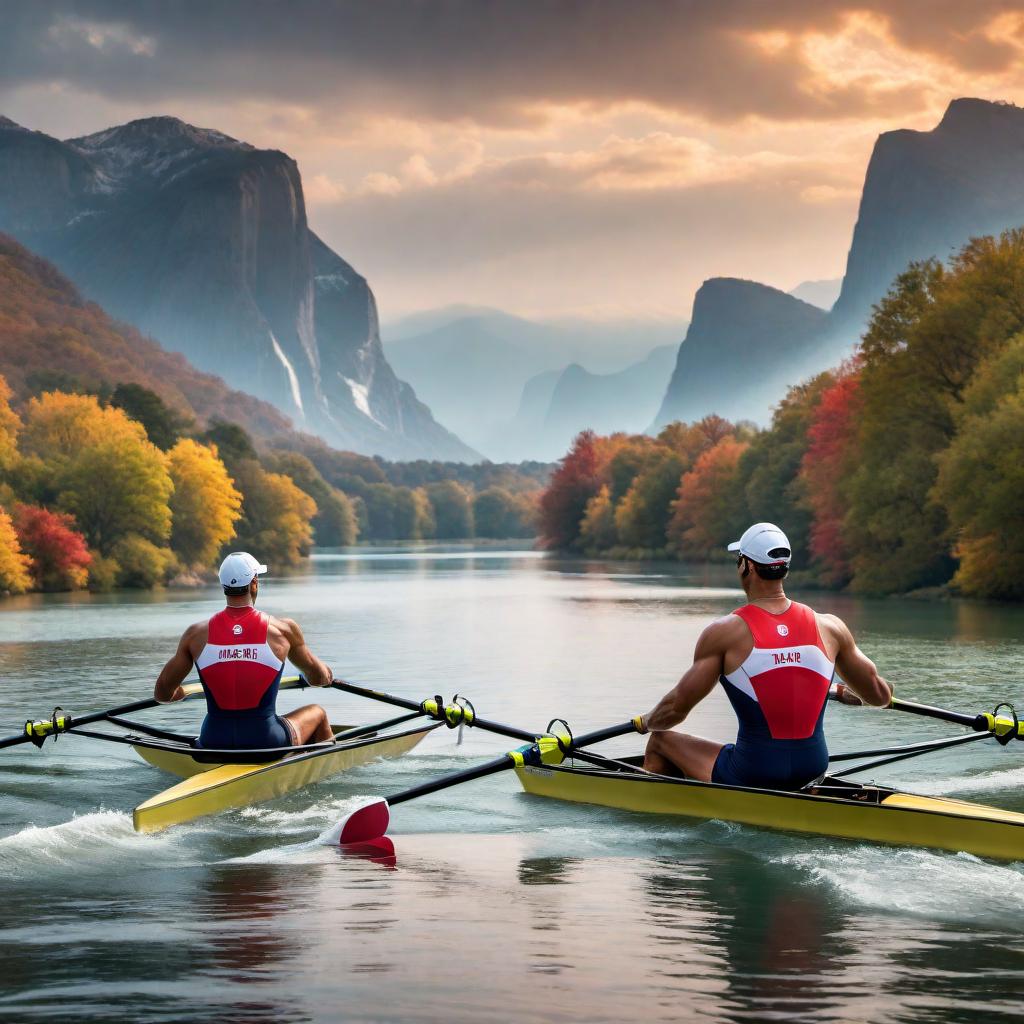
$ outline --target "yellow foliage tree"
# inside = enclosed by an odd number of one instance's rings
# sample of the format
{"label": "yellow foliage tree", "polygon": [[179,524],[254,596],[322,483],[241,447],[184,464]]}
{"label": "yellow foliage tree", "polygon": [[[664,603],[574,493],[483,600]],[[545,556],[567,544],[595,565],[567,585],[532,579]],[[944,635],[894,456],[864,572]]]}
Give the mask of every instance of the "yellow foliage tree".
{"label": "yellow foliage tree", "polygon": [[608,486],[604,485],[598,493],[588,501],[580,527],[580,544],[586,553],[595,553],[610,549],[617,543],[618,537],[616,526],[615,513]]}
{"label": "yellow foliage tree", "polygon": [[237,526],[236,543],[238,547],[250,551],[262,561],[277,566],[295,565],[310,552],[313,541],[312,519],[317,513],[317,504],[286,475],[266,472],[255,460],[241,460],[234,468],[235,481],[243,493],[242,517]]}
{"label": "yellow foliage tree", "polygon": [[212,563],[221,547],[234,537],[235,525],[241,516],[242,496],[235,487],[215,447],[200,444],[190,439],[182,439],[168,452],[169,472],[175,488],[169,504],[172,514],[171,547],[185,565],[194,566]]}
{"label": "yellow foliage tree", "polygon": [[94,396],[50,392],[30,401],[22,438],[24,451],[41,459],[49,478],[48,487],[60,508],[71,513],[92,547],[108,555],[119,539],[133,533],[159,544],[170,535],[171,515],[168,504],[173,488],[165,454],[148,441],[144,428],[117,408],[102,408]]}
{"label": "yellow foliage tree", "polygon": [[18,459],[17,440],[21,424],[20,419],[10,406],[10,398],[12,393],[4,377],[0,374],[0,473],[12,468]]}
{"label": "yellow foliage tree", "polygon": [[30,558],[22,552],[11,516],[2,508],[0,508],[0,592],[21,593],[27,590],[31,585]]}

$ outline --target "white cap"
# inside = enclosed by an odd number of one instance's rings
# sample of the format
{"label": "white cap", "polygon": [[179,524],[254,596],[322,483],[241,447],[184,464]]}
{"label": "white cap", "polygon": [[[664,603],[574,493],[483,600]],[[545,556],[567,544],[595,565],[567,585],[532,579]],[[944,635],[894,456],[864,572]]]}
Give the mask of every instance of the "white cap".
{"label": "white cap", "polygon": [[247,587],[256,576],[267,572],[267,566],[258,562],[249,552],[232,552],[223,561],[219,570],[219,579],[222,586],[227,587]]}
{"label": "white cap", "polygon": [[787,537],[778,527],[770,523],[758,523],[748,527],[739,540],[728,545],[728,552],[738,552],[759,564],[768,565],[789,564],[792,557],[791,547]]}

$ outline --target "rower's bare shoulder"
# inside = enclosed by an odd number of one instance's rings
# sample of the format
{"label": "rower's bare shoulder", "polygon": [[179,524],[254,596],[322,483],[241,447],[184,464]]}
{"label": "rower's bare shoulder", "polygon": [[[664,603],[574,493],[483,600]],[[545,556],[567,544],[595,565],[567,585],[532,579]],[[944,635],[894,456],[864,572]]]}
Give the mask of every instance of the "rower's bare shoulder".
{"label": "rower's bare shoulder", "polygon": [[180,645],[188,648],[193,657],[197,654],[206,643],[208,639],[208,620],[203,620],[191,624],[186,628],[181,637]]}
{"label": "rower's bare shoulder", "polygon": [[302,641],[302,631],[294,620],[284,617],[268,616],[268,634],[279,637],[293,644]]}
{"label": "rower's bare shoulder", "polygon": [[731,613],[730,614],[717,618],[707,625],[701,634],[700,641],[712,646],[719,646],[730,647],[737,641],[749,636],[748,628],[741,618]]}

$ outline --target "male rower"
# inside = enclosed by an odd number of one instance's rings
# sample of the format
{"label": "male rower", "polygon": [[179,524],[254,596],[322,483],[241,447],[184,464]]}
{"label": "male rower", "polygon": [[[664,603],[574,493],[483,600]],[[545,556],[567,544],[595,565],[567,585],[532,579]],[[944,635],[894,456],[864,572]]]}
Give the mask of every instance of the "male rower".
{"label": "male rower", "polygon": [[290,660],[313,686],[330,686],[334,673],[308,649],[299,626],[292,620],[273,617],[255,610],[259,588],[258,577],[268,569],[248,552],[233,552],[225,558],[218,571],[227,606],[207,621],[192,624],[181,637],[177,650],[161,671],[154,689],[154,697],[163,704],[185,698],[181,684],[195,664],[207,703],[207,713],[198,738],[198,746],[214,749],[262,749],[328,741],[334,738],[325,709],[316,704],[307,705],[280,717],[276,713],[276,701],[286,657]]}
{"label": "male rower", "polygon": [[[737,555],[737,572],[749,603],[708,625],[697,641],[693,664],[677,684],[642,720],[643,731],[650,732],[643,768],[663,775],[677,769],[694,780],[740,786],[798,789],[824,775],[829,762],[823,729],[824,708],[831,689],[842,703],[888,706],[893,690],[858,647],[847,625],[835,615],[819,613],[786,597],[783,586],[792,555],[788,538],[771,523],[756,523],[727,549]],[[720,680],[739,720],[737,742],[725,744],[672,731]],[[837,670],[843,682],[832,686]]]}

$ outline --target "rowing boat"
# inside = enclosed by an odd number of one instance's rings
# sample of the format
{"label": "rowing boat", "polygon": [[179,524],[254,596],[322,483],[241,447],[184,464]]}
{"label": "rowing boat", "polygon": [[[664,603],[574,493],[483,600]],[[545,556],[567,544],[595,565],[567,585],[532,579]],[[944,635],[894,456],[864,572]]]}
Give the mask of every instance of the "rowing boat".
{"label": "rowing boat", "polygon": [[517,775],[525,792],[538,796],[652,814],[723,820],[778,830],[897,845],[965,852],[1003,860],[1024,860],[1024,814],[955,799],[912,794],[881,786],[856,783],[828,776],[809,789],[793,792],[729,786],[643,772],[640,757],[614,760],[589,756],[587,763],[575,762],[571,757],[560,765],[516,766]]}
{"label": "rowing boat", "polygon": [[277,798],[381,757],[396,757],[409,751],[441,723],[431,723],[404,731],[381,734],[376,732],[346,740],[345,735],[357,730],[347,726],[332,726],[338,740],[311,749],[253,763],[251,757],[241,762],[225,763],[222,755],[215,764],[187,743],[149,744],[141,738],[132,744],[137,753],[151,765],[180,777],[182,781],[148,799],[133,810],[133,823],[136,831],[149,833],[230,809],[250,806]]}

